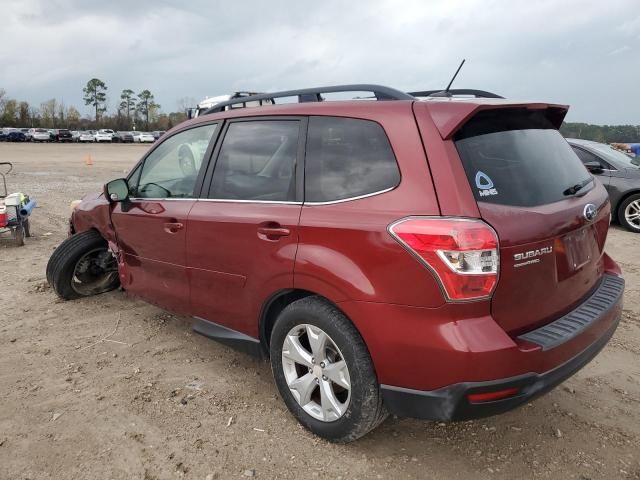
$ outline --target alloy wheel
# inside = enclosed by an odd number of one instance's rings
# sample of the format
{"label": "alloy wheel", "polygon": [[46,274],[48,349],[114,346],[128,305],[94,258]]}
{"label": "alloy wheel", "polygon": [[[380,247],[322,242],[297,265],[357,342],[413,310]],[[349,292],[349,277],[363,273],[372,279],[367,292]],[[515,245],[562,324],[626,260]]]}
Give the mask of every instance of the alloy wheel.
{"label": "alloy wheel", "polygon": [[282,351],[282,363],[285,380],[292,395],[305,412],[317,420],[331,422],[339,419],[346,413],[351,397],[351,384],[348,367],[344,357],[335,343],[325,331],[313,325],[302,324],[296,326],[289,331],[284,340]]}
{"label": "alloy wheel", "polygon": [[625,209],[624,215],[626,220],[630,226],[636,229],[640,230],[640,199],[629,203]]}

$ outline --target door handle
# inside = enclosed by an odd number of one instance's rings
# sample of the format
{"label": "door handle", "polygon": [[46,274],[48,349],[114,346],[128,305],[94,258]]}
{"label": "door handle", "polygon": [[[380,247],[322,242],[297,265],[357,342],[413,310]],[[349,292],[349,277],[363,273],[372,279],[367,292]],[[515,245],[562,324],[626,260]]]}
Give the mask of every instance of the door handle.
{"label": "door handle", "polygon": [[274,241],[282,237],[290,235],[290,230],[279,226],[277,227],[258,227],[258,236],[263,239]]}
{"label": "door handle", "polygon": [[176,233],[180,230],[184,228],[184,227],[183,223],[175,222],[166,222],[168,223],[164,223],[164,228],[165,232],[172,234]]}

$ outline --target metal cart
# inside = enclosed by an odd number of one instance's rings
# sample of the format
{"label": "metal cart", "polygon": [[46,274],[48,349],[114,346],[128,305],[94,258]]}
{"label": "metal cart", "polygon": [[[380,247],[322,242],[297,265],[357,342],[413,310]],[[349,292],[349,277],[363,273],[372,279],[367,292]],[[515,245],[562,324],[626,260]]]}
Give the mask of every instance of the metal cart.
{"label": "metal cart", "polygon": [[36,205],[35,200],[31,199],[26,195],[21,193],[8,194],[6,176],[12,171],[13,167],[12,163],[8,162],[0,162],[0,175],[1,179],[0,188],[3,188],[0,192],[0,233],[10,232],[12,238],[15,242],[17,246],[23,246],[25,237],[30,237],[30,225],[29,218],[33,209]]}

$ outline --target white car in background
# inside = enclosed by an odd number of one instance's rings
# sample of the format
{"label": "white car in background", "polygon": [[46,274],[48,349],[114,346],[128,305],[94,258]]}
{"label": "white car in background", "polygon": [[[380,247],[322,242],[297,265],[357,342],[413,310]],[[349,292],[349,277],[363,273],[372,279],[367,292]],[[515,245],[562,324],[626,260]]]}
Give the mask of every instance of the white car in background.
{"label": "white car in background", "polygon": [[32,141],[37,142],[49,142],[51,138],[49,130],[41,128],[35,128],[31,137]]}
{"label": "white car in background", "polygon": [[90,142],[94,142],[95,140],[95,132],[91,131],[81,131],[79,134],[78,141],[82,143]]}
{"label": "white car in background", "polygon": [[94,138],[95,142],[112,142],[113,138],[113,130],[111,130],[101,129],[96,132]]}
{"label": "white car in background", "polygon": [[147,132],[132,132],[133,136],[133,139],[134,143],[152,143],[156,140],[155,139],[152,134],[151,134]]}
{"label": "white car in background", "polygon": [[79,142],[79,140],[81,132],[77,131],[71,131],[72,137],[72,142]]}

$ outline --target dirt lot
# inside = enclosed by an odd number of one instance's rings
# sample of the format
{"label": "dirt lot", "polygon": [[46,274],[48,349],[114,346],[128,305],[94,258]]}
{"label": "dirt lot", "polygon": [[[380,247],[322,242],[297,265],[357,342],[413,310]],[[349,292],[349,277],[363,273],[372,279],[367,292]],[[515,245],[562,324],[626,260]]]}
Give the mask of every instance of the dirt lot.
{"label": "dirt lot", "polygon": [[[65,238],[70,201],[100,188],[103,182],[126,172],[148,147],[123,145],[41,145],[0,143],[0,161],[14,161],[16,166],[9,183],[35,197],[40,205],[33,215],[33,237],[24,248],[16,248],[6,238],[0,242],[0,479],[112,479],[313,478],[351,479],[388,478],[425,478],[442,479],[477,478],[640,478],[640,260],[637,255],[640,238],[614,227],[610,233],[607,251],[623,266],[627,280],[624,317],[613,339],[600,356],[565,384],[543,398],[508,414],[483,420],[447,425],[408,420],[389,419],[371,435],[351,445],[332,445],[309,434],[289,415],[273,384],[269,366],[190,332],[190,322],[115,292],[85,300],[63,303],[47,288],[44,271],[50,251]],[[93,166],[85,165],[86,156],[91,155]]]}

